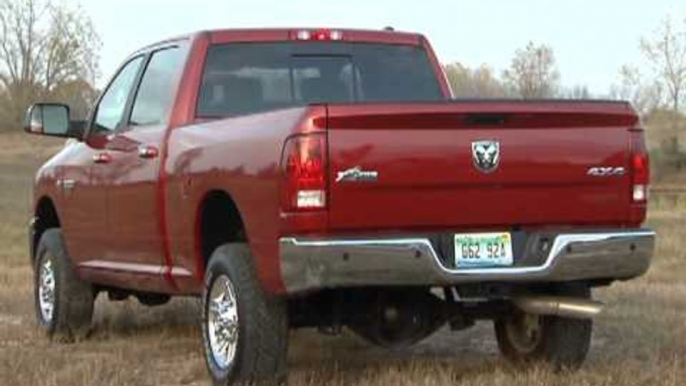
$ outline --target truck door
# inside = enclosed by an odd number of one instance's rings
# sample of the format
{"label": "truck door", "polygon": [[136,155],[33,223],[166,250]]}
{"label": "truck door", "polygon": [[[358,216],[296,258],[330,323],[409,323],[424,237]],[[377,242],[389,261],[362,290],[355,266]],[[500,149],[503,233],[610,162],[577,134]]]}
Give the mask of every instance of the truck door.
{"label": "truck door", "polygon": [[84,142],[76,144],[74,154],[80,167],[67,166],[62,169],[62,177],[59,184],[65,199],[69,204],[65,206],[69,212],[65,217],[70,219],[65,226],[65,231],[69,244],[70,253],[81,269],[86,267],[85,276],[97,275],[100,270],[106,267],[108,251],[106,247],[107,241],[112,238],[109,221],[109,213],[106,205],[108,193],[102,177],[104,165],[110,159],[105,147],[107,140],[116,130],[123,116],[128,99],[136,79],[142,67],[144,56],[140,55],[132,58],[123,65],[108,85],[98,103],[88,132]]}
{"label": "truck door", "polygon": [[175,94],[176,85],[183,66],[182,60],[184,56],[181,47],[173,46],[157,50],[148,55],[147,63],[138,83],[138,87],[133,90],[120,127],[108,138],[102,154],[106,159],[101,164],[98,172],[108,193],[106,206],[108,211],[110,236],[105,245],[108,268],[128,275],[119,274],[115,280],[126,280],[127,286],[142,290],[163,290],[167,283],[162,280],[166,265],[163,216],[163,198],[160,194],[159,176],[168,117]]}

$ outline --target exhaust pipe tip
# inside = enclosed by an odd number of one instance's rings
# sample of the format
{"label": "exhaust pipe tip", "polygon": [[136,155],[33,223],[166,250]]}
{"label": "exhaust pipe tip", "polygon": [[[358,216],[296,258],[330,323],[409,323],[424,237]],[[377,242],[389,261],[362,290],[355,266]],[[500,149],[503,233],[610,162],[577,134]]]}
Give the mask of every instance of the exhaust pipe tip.
{"label": "exhaust pipe tip", "polygon": [[543,296],[522,296],[513,299],[513,304],[518,308],[528,314],[541,315],[557,316],[581,319],[591,319],[599,314],[602,310],[604,305],[600,302],[593,300],[569,297]]}

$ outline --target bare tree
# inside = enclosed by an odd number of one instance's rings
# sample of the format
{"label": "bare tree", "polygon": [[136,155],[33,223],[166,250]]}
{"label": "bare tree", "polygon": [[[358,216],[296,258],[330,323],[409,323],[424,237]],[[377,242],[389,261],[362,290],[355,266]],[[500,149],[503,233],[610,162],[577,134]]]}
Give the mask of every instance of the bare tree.
{"label": "bare tree", "polygon": [[495,76],[493,71],[488,65],[484,64],[475,69],[471,69],[459,63],[453,63],[445,66],[445,71],[454,96],[460,98],[500,98],[504,96],[504,88],[499,79]]}
{"label": "bare tree", "polygon": [[473,88],[471,76],[471,71],[468,67],[456,62],[444,66],[444,70],[453,95],[455,97],[476,97],[473,93]]}
{"label": "bare tree", "polygon": [[610,94],[611,99],[626,100],[631,102],[634,107],[642,116],[646,116],[655,110],[662,107],[664,94],[662,84],[656,81],[647,79],[636,67],[625,65],[619,69],[619,83],[611,85]]}
{"label": "bare tree", "polygon": [[503,72],[503,78],[507,86],[515,95],[525,99],[554,97],[557,94],[559,78],[559,73],[556,67],[555,60],[552,48],[546,45],[536,45],[530,41],[525,48],[517,50],[509,68]]}
{"label": "bare tree", "polygon": [[18,125],[25,110],[29,104],[37,100],[53,99],[53,95],[62,94],[60,87],[72,87],[80,82],[92,84],[98,73],[98,54],[100,47],[100,40],[89,18],[79,9],[71,9],[62,4],[57,5],[48,0],[1,0],[0,5],[0,80],[2,104],[0,108],[0,117],[3,125]]}
{"label": "bare tree", "polygon": [[91,83],[81,79],[73,80],[62,83],[51,92],[49,96],[44,99],[50,101],[64,103],[70,106],[71,118],[77,120],[83,120],[87,119],[92,106],[95,102],[100,92],[94,88]]}
{"label": "bare tree", "polygon": [[586,85],[577,85],[570,88],[567,88],[562,91],[560,97],[567,99],[572,99],[585,100],[590,99],[593,97],[591,93]]}
{"label": "bare tree", "polygon": [[641,48],[645,56],[652,64],[658,76],[659,81],[663,85],[667,92],[669,101],[669,106],[675,111],[679,111],[686,94],[686,31],[678,31],[674,28],[672,18],[666,18],[663,22],[660,28],[656,30],[651,38],[645,38],[641,40]]}

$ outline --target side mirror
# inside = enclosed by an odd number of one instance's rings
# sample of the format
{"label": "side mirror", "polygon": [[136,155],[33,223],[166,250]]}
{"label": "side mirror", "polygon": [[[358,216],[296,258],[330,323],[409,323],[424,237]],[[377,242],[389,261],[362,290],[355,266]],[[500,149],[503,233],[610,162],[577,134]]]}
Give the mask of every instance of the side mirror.
{"label": "side mirror", "polygon": [[24,131],[31,134],[81,139],[83,132],[83,125],[74,125],[70,123],[69,116],[70,114],[68,105],[52,103],[35,103],[28,109],[24,118]]}

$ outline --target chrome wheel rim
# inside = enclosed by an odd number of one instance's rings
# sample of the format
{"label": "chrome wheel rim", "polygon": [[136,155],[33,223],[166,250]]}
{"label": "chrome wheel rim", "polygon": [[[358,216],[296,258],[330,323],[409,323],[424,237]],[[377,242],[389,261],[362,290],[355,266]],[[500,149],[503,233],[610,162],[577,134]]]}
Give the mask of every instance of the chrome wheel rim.
{"label": "chrome wheel rim", "polygon": [[220,275],[214,281],[211,288],[207,302],[207,328],[210,350],[216,364],[223,370],[228,369],[232,364],[235,358],[238,342],[238,336],[239,332],[238,323],[238,312],[236,298],[236,294],[232,283],[226,275]]}
{"label": "chrome wheel rim", "polygon": [[526,354],[533,352],[539,344],[542,336],[542,321],[540,316],[530,314],[520,313],[520,314],[506,322],[506,330],[512,345],[518,352]]}
{"label": "chrome wheel rim", "polygon": [[55,305],[55,289],[56,285],[53,261],[50,255],[45,255],[39,268],[38,287],[38,299],[41,316],[44,322],[48,323],[52,322]]}

